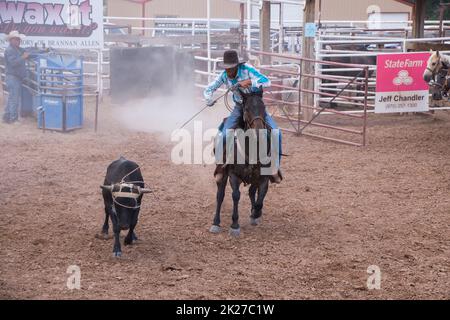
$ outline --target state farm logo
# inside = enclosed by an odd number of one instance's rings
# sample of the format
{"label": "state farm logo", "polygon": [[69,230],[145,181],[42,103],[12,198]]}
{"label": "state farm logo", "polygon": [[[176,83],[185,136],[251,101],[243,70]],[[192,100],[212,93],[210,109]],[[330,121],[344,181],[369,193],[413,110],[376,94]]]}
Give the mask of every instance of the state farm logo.
{"label": "state farm logo", "polygon": [[13,30],[17,30],[21,33],[30,36],[38,36],[89,37],[99,26],[92,20],[92,6],[90,0],[80,1],[81,0],[58,1],[43,3],[24,1],[0,1],[0,33],[7,34]]}
{"label": "state farm logo", "polygon": [[410,76],[408,71],[406,70],[401,70],[400,72],[399,70],[397,77],[396,76],[393,80],[393,84],[397,86],[404,85],[411,85],[413,82],[413,78]]}

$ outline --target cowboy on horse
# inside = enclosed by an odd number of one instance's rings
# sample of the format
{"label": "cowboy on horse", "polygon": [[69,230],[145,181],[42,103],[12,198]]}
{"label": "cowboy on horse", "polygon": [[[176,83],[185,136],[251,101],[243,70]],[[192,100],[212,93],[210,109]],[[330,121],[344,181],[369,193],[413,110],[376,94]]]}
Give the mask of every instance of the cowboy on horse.
{"label": "cowboy on horse", "polygon": [[[235,103],[234,109],[229,116],[219,128],[218,139],[222,138],[223,144],[226,145],[227,135],[227,130],[231,130],[239,128],[243,120],[243,97],[239,92],[257,94],[262,97],[263,92],[263,88],[270,87],[271,83],[267,76],[262,74],[252,66],[238,57],[237,51],[233,50],[228,50],[224,52],[223,63],[218,65],[225,69],[204,91],[204,95],[207,105],[212,107],[215,103],[212,99],[214,92],[224,84],[233,94],[233,100]],[[282,176],[278,161],[274,171],[269,179],[274,183],[281,183]],[[222,179],[224,172],[224,165],[218,163],[216,167],[214,175],[217,182]],[[273,119],[266,111],[264,121],[271,129],[278,129],[277,125]],[[279,159],[281,155],[281,133],[279,133]],[[221,158],[216,156],[216,160]]]}

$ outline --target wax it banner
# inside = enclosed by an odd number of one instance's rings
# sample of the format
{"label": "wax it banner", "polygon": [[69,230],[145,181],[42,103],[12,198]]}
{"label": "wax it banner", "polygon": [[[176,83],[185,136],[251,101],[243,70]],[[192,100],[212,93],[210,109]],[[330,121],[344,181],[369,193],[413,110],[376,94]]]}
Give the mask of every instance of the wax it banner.
{"label": "wax it banner", "polygon": [[7,45],[5,39],[5,35],[14,30],[26,35],[25,46],[31,46],[35,44],[40,46],[45,44],[48,47],[74,49],[99,48],[103,48],[103,1],[93,0],[31,0],[26,1],[0,1],[0,33],[4,34],[2,41],[3,46]]}

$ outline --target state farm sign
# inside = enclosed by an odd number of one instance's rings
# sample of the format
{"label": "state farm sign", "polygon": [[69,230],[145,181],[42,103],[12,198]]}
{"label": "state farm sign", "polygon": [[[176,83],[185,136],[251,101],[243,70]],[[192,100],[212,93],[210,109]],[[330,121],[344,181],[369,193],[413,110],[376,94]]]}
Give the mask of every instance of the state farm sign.
{"label": "state farm sign", "polygon": [[[24,46],[31,46],[37,43],[40,46],[44,44],[49,47],[62,48],[76,48],[80,49],[91,48],[103,48],[103,5],[102,1],[90,0],[50,0],[44,1],[0,1],[0,33],[7,34],[12,31],[16,30],[27,36]],[[3,38],[2,45],[6,47],[7,43]]]}
{"label": "state farm sign", "polygon": [[429,53],[403,53],[399,54],[388,54],[378,55],[377,60],[377,71],[376,94],[375,113],[381,113],[408,112],[421,112],[429,110],[429,86],[423,79],[423,73],[426,68]]}

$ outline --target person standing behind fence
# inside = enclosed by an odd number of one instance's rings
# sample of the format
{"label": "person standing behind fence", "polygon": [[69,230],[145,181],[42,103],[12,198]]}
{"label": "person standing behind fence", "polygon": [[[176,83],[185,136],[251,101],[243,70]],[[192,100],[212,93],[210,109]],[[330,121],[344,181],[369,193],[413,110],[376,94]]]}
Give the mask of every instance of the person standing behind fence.
{"label": "person standing behind fence", "polygon": [[19,108],[21,104],[22,82],[27,77],[26,61],[29,57],[29,53],[20,47],[22,40],[25,36],[16,31],[11,31],[6,38],[10,44],[5,51],[5,70],[6,76],[5,80],[7,89],[9,93],[3,117],[3,121],[6,123],[11,123],[18,122],[19,116]]}

